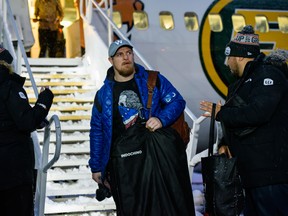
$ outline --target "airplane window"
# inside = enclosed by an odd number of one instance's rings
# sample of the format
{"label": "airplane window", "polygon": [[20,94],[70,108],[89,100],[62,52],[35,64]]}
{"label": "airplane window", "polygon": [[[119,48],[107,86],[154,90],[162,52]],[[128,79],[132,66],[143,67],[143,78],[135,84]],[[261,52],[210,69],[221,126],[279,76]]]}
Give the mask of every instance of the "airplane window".
{"label": "airplane window", "polygon": [[148,28],[148,17],[146,12],[142,11],[136,11],[134,12],[133,13],[133,20],[135,28],[139,29],[140,30],[144,30]]}
{"label": "airplane window", "polygon": [[288,33],[288,17],[286,16],[279,16],[278,18],[279,28],[282,33]]}
{"label": "airplane window", "polygon": [[193,12],[187,12],[184,14],[184,18],[186,29],[189,31],[197,31],[198,29],[199,28],[197,15]]}
{"label": "airplane window", "polygon": [[237,14],[233,14],[232,17],[233,28],[235,32],[237,32],[241,31],[246,24],[245,25],[245,20],[244,16]]}
{"label": "airplane window", "polygon": [[113,21],[118,28],[120,29],[122,26],[122,20],[121,15],[119,11],[113,11]]}
{"label": "airplane window", "polygon": [[161,28],[163,28],[165,30],[173,30],[174,28],[174,22],[173,17],[171,13],[167,11],[163,11],[165,12],[161,12],[159,13],[160,19],[160,24]]}
{"label": "airplane window", "polygon": [[211,31],[216,32],[220,32],[224,29],[223,28],[222,20],[219,14],[209,14],[208,17],[209,22]]}
{"label": "airplane window", "polygon": [[257,30],[262,33],[267,33],[269,31],[269,27],[267,18],[265,16],[261,15],[257,15],[256,17],[255,15],[255,21],[256,23],[255,30]]}

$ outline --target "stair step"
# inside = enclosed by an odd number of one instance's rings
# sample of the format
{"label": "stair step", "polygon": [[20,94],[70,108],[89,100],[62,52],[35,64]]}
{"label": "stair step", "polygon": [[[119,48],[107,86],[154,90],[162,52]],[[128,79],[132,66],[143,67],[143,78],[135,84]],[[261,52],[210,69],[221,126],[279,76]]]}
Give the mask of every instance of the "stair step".
{"label": "stair step", "polygon": [[65,173],[61,174],[59,173],[55,174],[51,174],[49,169],[47,176],[47,181],[62,181],[83,179],[87,179],[91,178],[91,172],[86,172],[72,173]]}
{"label": "stair step", "polygon": [[45,215],[50,214],[70,213],[77,212],[87,212],[92,211],[90,212],[99,211],[116,210],[116,207],[112,197],[108,199],[106,199],[100,202],[95,199],[96,198],[92,198],[81,196],[74,200],[70,200],[66,202],[56,203],[58,202],[53,202],[52,200],[46,201],[45,210]]}
{"label": "stair step", "polygon": [[[62,144],[65,143],[73,143],[89,141],[89,135],[86,136],[82,135],[75,135],[63,136],[63,134],[61,138]],[[51,134],[50,137],[50,143],[55,143],[56,141],[55,134]],[[43,139],[44,139],[43,135],[39,134],[38,138],[40,142],[41,145],[43,143]]]}
{"label": "stair step", "polygon": [[60,115],[59,117],[60,121],[71,121],[69,120],[73,121],[88,120],[92,119],[91,118],[91,115],[66,115],[64,116]]}
{"label": "stair step", "polygon": [[[31,68],[32,74],[33,72],[33,77],[37,74],[49,74],[52,73],[50,72],[59,74],[68,73],[76,73],[76,72],[80,74],[85,72],[85,69],[80,66],[81,67],[75,66],[66,67],[56,66],[53,66],[49,67],[35,67]],[[26,67],[22,66],[22,71],[23,75],[27,73],[28,75],[28,71]],[[28,76],[29,78],[29,75]]]}
{"label": "stair step", "polygon": [[[82,58],[77,57],[75,58],[28,58],[29,65],[33,67],[31,68],[35,68],[35,66],[40,66],[46,68],[48,68],[58,66],[67,67],[65,68],[80,66],[82,65]],[[22,60],[22,65],[25,65],[25,63],[23,59]],[[63,69],[65,69],[64,67]]]}
{"label": "stair step", "polygon": [[92,105],[90,106],[52,106],[50,109],[50,111],[55,111],[66,112],[81,111],[88,111],[92,109]]}
{"label": "stair step", "polygon": [[[69,167],[76,166],[74,167],[86,166],[88,165],[88,161],[90,157],[89,158],[89,154],[73,155],[62,154],[59,159],[53,166],[54,167]],[[54,155],[49,155],[49,160],[51,160],[53,156]]]}
{"label": "stair step", "polygon": [[[65,102],[76,103],[93,103],[94,101],[94,97],[93,99],[91,98],[79,98],[73,97],[75,98],[69,97],[54,97],[53,102],[54,103],[64,102],[65,104]],[[36,102],[36,98],[29,98],[29,102],[32,104],[34,104]]]}
{"label": "stair step", "polygon": [[68,180],[91,179],[91,172],[89,168],[88,167],[88,160],[87,163],[85,166],[81,166],[67,169],[63,169],[59,168],[50,169],[47,174],[47,181],[66,181]]}
{"label": "stair step", "polygon": [[[96,186],[95,187],[93,188],[85,188],[69,189],[70,190],[64,189],[60,189],[56,190],[56,189],[51,190],[47,190],[46,192],[46,196],[66,196],[78,194],[85,195],[90,195],[90,196],[95,194],[96,190]],[[96,184],[95,182],[95,186]]]}
{"label": "stair step", "polygon": [[[95,92],[96,94],[96,89],[91,88],[87,89],[56,89],[50,88],[50,89],[53,93],[55,95],[59,95],[76,94],[76,93],[81,94],[91,92]],[[34,91],[32,89],[28,89],[26,90],[27,94],[34,94]]]}
{"label": "stair step", "polygon": [[[80,122],[82,123],[80,124],[78,124],[68,125],[64,123],[61,123],[61,129],[62,133],[67,132],[76,132],[74,131],[80,132],[84,132],[82,131],[86,132],[88,131],[89,133],[90,127],[89,122],[85,123]],[[51,131],[55,132],[55,128],[53,128],[55,127],[51,128]],[[43,130],[42,132],[44,132]]]}
{"label": "stair step", "polygon": [[[78,81],[72,82],[68,81],[62,82],[53,82],[47,81],[49,82],[37,82],[37,86],[39,87],[48,86],[48,87],[53,86],[60,86],[58,87],[65,86],[75,86],[80,87],[82,86],[93,85],[93,83],[86,81]],[[27,87],[31,87],[32,85],[30,81],[25,81],[25,82],[24,86]]]}
{"label": "stair step", "polygon": [[[54,74],[48,73],[33,73],[33,77],[35,78],[48,79],[67,79],[84,78],[89,78],[90,76],[89,74],[85,74],[77,73],[74,72],[74,73],[65,74],[61,73]],[[28,73],[24,73],[26,74],[21,75],[25,77],[28,79],[30,78]],[[71,71],[70,67],[69,70],[70,71]],[[34,70],[36,69],[34,68],[33,68]],[[46,69],[49,70],[51,69]]]}
{"label": "stair step", "polygon": [[[80,146],[79,144],[63,145],[61,147],[61,154],[89,154],[90,152],[89,142],[85,145]],[[54,144],[50,144],[49,147],[49,152],[50,154],[54,154],[55,150],[55,146]]]}
{"label": "stair step", "polygon": [[82,179],[75,181],[67,183],[61,182],[47,182],[47,186],[46,191],[47,196],[58,196],[62,195],[63,196],[67,196],[75,194],[90,195],[95,196],[95,192],[98,188],[98,184],[93,180],[91,174],[89,179]]}
{"label": "stair step", "polygon": [[61,155],[59,159],[53,166],[54,167],[64,167],[79,166],[87,165],[88,163],[89,157],[88,159],[84,158],[82,159],[78,159],[74,160],[76,159],[61,160]]}

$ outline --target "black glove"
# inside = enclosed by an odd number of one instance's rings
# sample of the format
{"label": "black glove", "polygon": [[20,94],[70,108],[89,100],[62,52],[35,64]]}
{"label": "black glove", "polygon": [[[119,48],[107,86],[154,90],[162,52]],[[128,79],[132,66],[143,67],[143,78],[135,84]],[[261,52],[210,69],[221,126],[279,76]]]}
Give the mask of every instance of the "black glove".
{"label": "black glove", "polygon": [[98,189],[96,191],[96,198],[98,201],[102,201],[103,200],[107,197],[108,198],[110,198],[112,195],[109,189],[103,184],[98,184]]}
{"label": "black glove", "polygon": [[45,109],[49,111],[53,101],[54,95],[50,89],[49,88],[45,88],[45,90],[40,93],[38,97],[38,99],[36,103],[36,105],[42,106]]}
{"label": "black glove", "polygon": [[49,125],[49,121],[46,119],[45,119],[40,123],[41,124],[37,126],[37,129],[41,129]]}

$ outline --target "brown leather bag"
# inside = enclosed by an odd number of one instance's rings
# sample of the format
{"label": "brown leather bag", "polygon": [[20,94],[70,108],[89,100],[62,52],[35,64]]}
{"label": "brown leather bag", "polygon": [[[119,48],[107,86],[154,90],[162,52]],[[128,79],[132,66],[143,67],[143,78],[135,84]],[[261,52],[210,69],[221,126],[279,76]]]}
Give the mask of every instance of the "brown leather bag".
{"label": "brown leather bag", "polygon": [[[183,111],[179,117],[171,126],[173,128],[178,132],[183,141],[186,145],[189,143],[190,139],[190,133],[191,129],[188,124],[185,120],[184,111]],[[147,84],[148,88],[148,97],[147,108],[150,109],[151,109],[152,102],[153,90],[156,85],[156,82],[159,71],[146,70],[148,73],[148,80]]]}

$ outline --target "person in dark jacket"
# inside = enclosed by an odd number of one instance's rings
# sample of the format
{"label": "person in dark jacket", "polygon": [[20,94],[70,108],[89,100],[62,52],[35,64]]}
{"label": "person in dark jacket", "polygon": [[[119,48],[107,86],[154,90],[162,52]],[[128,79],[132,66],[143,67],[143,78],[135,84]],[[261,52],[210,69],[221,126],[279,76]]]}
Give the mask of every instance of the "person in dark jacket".
{"label": "person in dark jacket", "polygon": [[[134,63],[134,57],[133,48],[128,41],[122,40],[117,40],[112,43],[109,48],[109,60],[112,65],[108,70],[104,85],[97,92],[94,101],[92,112],[90,135],[90,157],[89,164],[92,173],[92,177],[99,185],[103,184],[112,189],[112,195],[115,201],[118,215],[122,215],[114,183],[106,181],[106,176],[111,170],[109,163],[110,155],[113,144],[117,138],[122,136],[128,128],[132,127],[139,119],[146,120],[145,126],[151,131],[155,131],[163,127],[167,127],[176,121],[185,108],[186,102],[176,89],[162,74],[158,74],[157,83],[158,88],[154,88],[151,112],[151,117],[149,117],[149,111],[146,107],[148,99],[148,89],[147,85],[148,73],[141,65]],[[193,198],[191,204],[194,210]],[[190,216],[196,213],[191,211]],[[126,185],[129,186],[129,181]]]}
{"label": "person in dark jacket", "polygon": [[273,51],[268,55],[264,58],[264,63],[266,64],[275,65],[273,66],[277,67],[283,72],[287,79],[288,79],[288,69],[287,65],[288,59],[288,50],[281,49],[277,49]]}
{"label": "person in dark jacket", "polygon": [[57,49],[57,38],[58,34],[63,35],[62,29],[59,23],[63,20],[64,14],[63,9],[60,0],[35,0],[35,9],[34,13],[35,17],[33,20],[35,22],[39,21],[38,34],[40,49],[39,57],[46,57],[46,51],[48,48],[48,57],[56,57]]}
{"label": "person in dark jacket", "polygon": [[16,215],[19,216],[29,216],[33,215],[33,201],[34,157],[33,142],[32,144],[31,133],[37,129],[45,119],[49,111],[54,97],[52,92],[47,88],[40,93],[37,101],[34,107],[30,106],[27,95],[23,87],[25,79],[12,71],[11,65],[13,58],[8,50],[0,46],[0,168],[2,174],[0,180],[0,203],[1,215],[6,216]]}
{"label": "person in dark jacket", "polygon": [[[288,83],[284,73],[273,63],[264,60],[266,56],[262,53],[260,54],[259,40],[258,35],[254,34],[253,26],[245,26],[226,47],[225,54],[228,58],[227,64],[231,71],[239,79],[229,86],[226,102],[222,107],[219,101],[216,110],[216,120],[221,121],[225,140],[233,156],[237,157],[239,170],[243,185],[245,189],[246,205],[244,212],[244,216],[274,216],[287,215],[288,211],[288,116]],[[210,112],[203,115],[209,116],[211,112],[212,103],[207,101],[202,101],[200,104],[200,110]],[[287,71],[287,63],[284,63]]]}

